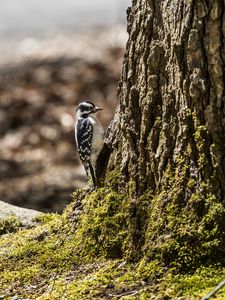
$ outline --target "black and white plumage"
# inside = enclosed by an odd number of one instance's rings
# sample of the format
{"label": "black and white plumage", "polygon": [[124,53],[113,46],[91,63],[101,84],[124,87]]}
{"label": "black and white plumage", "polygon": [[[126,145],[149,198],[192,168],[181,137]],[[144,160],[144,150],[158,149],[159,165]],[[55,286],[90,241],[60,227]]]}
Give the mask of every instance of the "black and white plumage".
{"label": "black and white plumage", "polygon": [[79,155],[80,159],[84,166],[88,177],[91,175],[93,183],[95,187],[97,183],[96,172],[96,165],[98,157],[102,149],[104,142],[104,131],[102,126],[100,122],[97,117],[97,113],[102,109],[93,104],[92,102],[88,101],[82,101],[78,106],[76,110],[77,114],[77,119],[75,127],[75,137],[77,148]]}

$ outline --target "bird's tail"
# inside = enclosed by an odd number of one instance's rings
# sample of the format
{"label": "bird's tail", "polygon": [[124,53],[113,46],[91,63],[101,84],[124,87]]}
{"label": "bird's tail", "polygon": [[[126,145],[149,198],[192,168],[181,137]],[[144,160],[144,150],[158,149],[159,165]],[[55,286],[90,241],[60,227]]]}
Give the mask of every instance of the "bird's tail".
{"label": "bird's tail", "polygon": [[89,164],[83,164],[85,169],[86,175],[88,178],[90,175],[89,168]]}
{"label": "bird's tail", "polygon": [[94,187],[98,186],[97,185],[97,182],[95,174],[95,172],[90,161],[89,162],[89,167],[90,173],[93,183]]}

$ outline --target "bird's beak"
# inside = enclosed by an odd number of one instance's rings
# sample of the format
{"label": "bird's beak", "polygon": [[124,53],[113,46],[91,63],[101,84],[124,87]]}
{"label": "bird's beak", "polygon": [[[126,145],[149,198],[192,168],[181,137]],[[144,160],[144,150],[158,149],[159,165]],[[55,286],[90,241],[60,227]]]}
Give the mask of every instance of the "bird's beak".
{"label": "bird's beak", "polygon": [[103,110],[103,109],[96,106],[94,110],[94,112],[99,112],[97,111]]}

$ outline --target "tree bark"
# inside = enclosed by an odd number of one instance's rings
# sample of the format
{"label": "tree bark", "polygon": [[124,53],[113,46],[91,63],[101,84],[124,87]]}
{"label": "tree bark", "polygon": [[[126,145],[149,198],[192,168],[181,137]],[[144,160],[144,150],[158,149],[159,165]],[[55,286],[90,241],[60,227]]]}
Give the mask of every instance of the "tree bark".
{"label": "tree bark", "polygon": [[138,194],[149,188],[160,191],[165,172],[169,165],[175,167],[180,164],[180,158],[188,162],[187,179],[193,178],[198,186],[204,180],[213,180],[216,185],[212,187],[221,199],[224,195],[224,133],[224,47],[223,43],[224,35],[223,31],[224,23],[224,2],[219,0],[207,1],[154,1],[140,0],[133,2],[132,8],[128,10],[128,28],[129,38],[124,59],[122,77],[119,88],[119,104],[114,121],[113,140],[113,150],[110,162],[110,167],[120,167],[126,181],[131,180],[135,182],[136,189]]}
{"label": "tree bark", "polygon": [[[224,205],[225,183],[225,144],[224,140],[225,118],[224,62],[225,58],[224,39],[225,31],[224,0],[133,0],[132,7],[128,9],[128,29],[129,37],[123,63],[122,77],[118,89],[119,102],[108,140],[112,149],[106,174],[112,170],[119,170],[118,190],[127,193],[132,185],[134,204],[134,208],[132,218],[137,236],[132,236],[134,247],[153,253],[169,239],[177,242],[180,246],[185,243],[204,252],[201,247],[207,241],[219,240],[216,250],[224,244],[225,214]],[[139,213],[143,196],[148,194],[148,218]],[[209,238],[198,232],[204,226],[204,234],[217,232]],[[172,248],[175,256],[179,251],[171,246],[166,255],[167,259]],[[185,234],[179,234],[180,230],[185,230]]]}

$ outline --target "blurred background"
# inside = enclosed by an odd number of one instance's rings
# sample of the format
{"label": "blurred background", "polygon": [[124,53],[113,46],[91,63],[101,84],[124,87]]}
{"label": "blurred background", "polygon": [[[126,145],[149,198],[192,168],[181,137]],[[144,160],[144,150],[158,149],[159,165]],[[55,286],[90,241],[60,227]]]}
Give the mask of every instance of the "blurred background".
{"label": "blurred background", "polygon": [[85,172],[79,161],[74,140],[75,107],[82,99],[88,99],[105,109],[100,115],[106,129],[113,116],[117,100],[116,95],[117,85],[121,73],[122,59],[127,38],[126,27],[126,8],[131,5],[131,0],[84,0],[80,1],[70,0],[47,0],[43,1],[33,0],[0,0],[0,175],[0,200],[16,205],[44,211],[55,211],[60,212],[71,200],[71,192],[85,185],[86,179]]}

